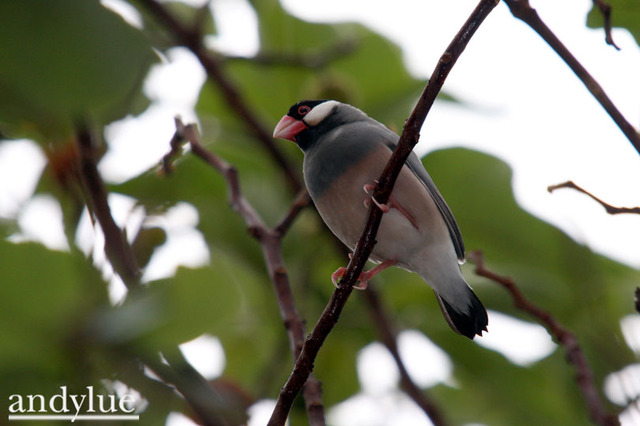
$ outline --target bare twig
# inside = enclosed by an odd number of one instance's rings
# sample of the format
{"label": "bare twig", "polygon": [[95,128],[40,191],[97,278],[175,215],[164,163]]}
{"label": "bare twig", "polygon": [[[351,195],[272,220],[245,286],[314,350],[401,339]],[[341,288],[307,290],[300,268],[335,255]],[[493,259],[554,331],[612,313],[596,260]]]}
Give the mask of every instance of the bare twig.
{"label": "bare twig", "polygon": [[[185,125],[180,119],[176,118],[176,131],[171,142],[171,151],[163,159],[164,170],[169,170],[172,159],[181,152],[184,141],[188,141],[192,151],[195,155],[202,159],[223,175],[227,183],[230,205],[243,219],[251,235],[257,239],[260,243],[269,275],[274,286],[281,314],[288,334],[293,358],[297,358],[301,350],[304,340],[306,331],[304,321],[297,311],[284,261],[282,256],[281,239],[296,216],[309,201],[307,193],[303,191],[294,203],[290,211],[279,225],[272,230],[265,225],[260,216],[241,192],[238,174],[236,169],[219,157],[204,148],[200,142],[199,135],[194,124]],[[311,375],[304,386],[304,397],[307,409],[308,418],[311,425],[318,426],[325,424],[320,382]]]}
{"label": "bare twig", "polygon": [[587,360],[579,344],[576,335],[564,327],[548,312],[535,305],[527,299],[517,287],[511,278],[499,275],[485,267],[482,251],[473,251],[468,254],[468,259],[476,265],[475,274],[487,278],[503,286],[510,294],[517,308],[526,312],[542,323],[545,327],[564,349],[568,360],[576,370],[576,380],[592,419],[596,424],[607,426],[620,425],[617,416],[608,413],[605,409],[595,384],[593,376]]}
{"label": "bare twig", "polygon": [[547,190],[551,193],[557,189],[566,188],[574,189],[580,192],[585,194],[597,202],[604,207],[607,213],[612,215],[619,214],[629,213],[636,214],[640,214],[640,207],[616,207],[609,204],[598,198],[589,192],[579,186],[572,181],[567,181],[562,183],[554,185],[548,186]]}
{"label": "bare twig", "polygon": [[266,150],[283,171],[294,192],[300,191],[303,187],[300,175],[276,146],[271,134],[260,120],[257,111],[252,110],[241,95],[240,90],[223,71],[218,57],[204,46],[201,34],[196,23],[193,29],[185,26],[170,13],[166,9],[163,5],[154,0],[138,0],[142,5],[162,24],[169,30],[170,36],[174,38],[176,42],[183,45],[193,52],[204,68],[210,80],[216,83],[227,104]]}
{"label": "bare twig", "polygon": [[[401,389],[422,409],[425,414],[435,426],[442,426],[447,424],[445,417],[435,402],[428,397],[425,390],[421,390],[408,373],[403,361],[399,353],[396,340],[396,332],[374,287],[370,285],[364,293],[365,299],[367,304],[375,326],[378,330],[382,342],[387,348],[392,355],[400,373],[401,379]],[[328,232],[334,239],[336,250],[346,256],[350,254],[348,248],[339,240],[332,233]]]}
{"label": "bare twig", "polygon": [[291,207],[290,211],[282,220],[279,224],[274,227],[274,232],[281,237],[286,233],[292,224],[294,219],[297,217],[301,210],[307,207],[311,204],[311,199],[307,191],[303,189],[298,195],[294,201]]}
{"label": "bare twig", "polygon": [[[177,349],[171,353],[164,356],[165,363],[160,355],[154,356],[143,356],[141,361],[166,383],[175,387],[195,414],[200,423],[207,426],[227,426],[231,424],[239,424],[242,417],[237,411],[230,407],[228,402],[185,360],[180,351]],[[140,356],[136,353],[135,358]]]}
{"label": "bare twig", "polygon": [[141,272],[136,262],[132,247],[128,242],[123,231],[117,225],[111,213],[107,198],[107,192],[96,164],[96,142],[90,130],[83,124],[79,124],[76,129],[80,166],[80,173],[85,192],[86,204],[101,226],[105,239],[105,253],[114,270],[118,274],[129,290],[133,290],[139,287]]}
{"label": "bare twig", "polygon": [[[300,389],[313,369],[315,359],[320,348],[336,323],[357,279],[373,249],[377,232],[383,213],[374,207],[370,212],[365,228],[357,244],[350,262],[338,288],[334,292],[330,300],[314,328],[307,338],[290,376],[280,393],[274,411],[268,424],[272,426],[284,424],[294,400]],[[448,74],[475,32],[486,17],[497,4],[499,0],[482,0],[442,55],[426,87],[405,126],[398,145],[379,180],[373,195],[375,199],[382,203],[386,203],[389,197],[396,179],[406,160],[419,138],[419,131]]]}
{"label": "bare twig", "polygon": [[[105,252],[114,270],[122,279],[130,291],[141,291],[140,281],[141,273],[137,265],[132,246],[128,243],[124,231],[119,228],[112,216],[107,197],[107,192],[96,165],[96,143],[92,134],[84,124],[79,124],[76,129],[79,152],[80,166],[80,172],[87,199],[86,203],[88,207],[96,217],[105,237]],[[224,410],[219,410],[224,404],[212,405],[210,401],[218,401],[219,397],[217,393],[197,371],[185,360],[179,366],[180,372],[176,371],[176,365],[169,366],[152,360],[147,356],[146,360],[162,371],[160,376],[172,383],[198,415],[203,424],[210,425],[226,425]],[[136,358],[146,358],[136,354]]]}
{"label": "bare twig", "polygon": [[602,15],[603,19],[603,25],[605,33],[605,39],[606,43],[612,46],[617,50],[621,50],[615,43],[612,36],[611,13],[611,7],[608,3],[603,0],[593,0],[594,5],[596,6]]}
{"label": "bare twig", "polygon": [[526,23],[544,39],[547,43],[565,62],[578,77],[607,112],[634,147],[639,154],[640,152],[640,136],[634,127],[629,123],[604,91],[600,85],[588,72],[541,19],[534,8],[531,7],[528,0],[504,0],[510,9],[513,15]]}
{"label": "bare twig", "polygon": [[375,324],[379,331],[382,342],[388,349],[395,361],[400,373],[400,381],[401,387],[427,415],[434,426],[443,426],[447,424],[442,414],[435,403],[428,398],[415,383],[411,378],[400,355],[396,339],[396,334],[390,325],[390,321],[383,307],[379,297],[375,289],[370,285],[364,293],[370,307],[371,315]]}

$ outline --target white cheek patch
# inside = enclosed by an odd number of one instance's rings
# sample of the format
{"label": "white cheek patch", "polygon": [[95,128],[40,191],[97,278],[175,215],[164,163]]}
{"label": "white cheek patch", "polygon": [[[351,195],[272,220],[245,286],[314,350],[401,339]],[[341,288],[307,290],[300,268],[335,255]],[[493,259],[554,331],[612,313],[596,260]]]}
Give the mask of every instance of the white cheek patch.
{"label": "white cheek patch", "polygon": [[333,110],[339,103],[339,102],[333,100],[329,100],[320,104],[316,106],[304,117],[303,121],[309,126],[315,126],[322,122],[326,118],[331,114]]}

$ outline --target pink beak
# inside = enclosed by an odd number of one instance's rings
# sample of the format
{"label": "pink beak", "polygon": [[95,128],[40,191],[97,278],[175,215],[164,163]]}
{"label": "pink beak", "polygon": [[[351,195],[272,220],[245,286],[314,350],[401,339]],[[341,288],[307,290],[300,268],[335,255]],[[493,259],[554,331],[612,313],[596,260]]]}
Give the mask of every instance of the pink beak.
{"label": "pink beak", "polygon": [[306,124],[302,120],[297,120],[285,114],[276,126],[274,130],[273,137],[278,138],[289,140],[295,142],[295,136],[303,130],[307,128]]}

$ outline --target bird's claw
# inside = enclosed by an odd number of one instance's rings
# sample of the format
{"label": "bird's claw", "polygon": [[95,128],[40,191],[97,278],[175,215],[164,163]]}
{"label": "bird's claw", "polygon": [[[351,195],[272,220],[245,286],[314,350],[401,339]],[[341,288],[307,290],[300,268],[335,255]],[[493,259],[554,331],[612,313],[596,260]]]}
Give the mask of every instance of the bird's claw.
{"label": "bird's claw", "polygon": [[373,192],[377,183],[379,182],[375,181],[376,184],[368,183],[363,186],[363,190],[370,196],[364,200],[364,204],[366,208],[369,208],[372,201],[383,213],[390,212],[391,208],[395,208],[403,215],[404,215],[414,228],[419,229],[418,225],[415,219],[412,214],[407,211],[404,207],[391,196],[387,204],[379,203],[373,196]]}
{"label": "bird's claw", "polygon": [[387,213],[391,208],[391,206],[387,204],[379,203],[373,196],[373,192],[377,183],[379,183],[375,181],[376,184],[368,183],[363,186],[364,192],[370,196],[364,200],[364,204],[366,208],[369,208],[372,201],[383,213]]}
{"label": "bird's claw", "polygon": [[[346,267],[340,267],[331,275],[331,279],[335,287],[339,289],[339,283],[342,279],[346,271]],[[354,289],[361,290],[365,290],[368,286],[368,280],[361,280],[360,277],[363,277],[364,273],[360,275],[360,276],[357,282],[353,286]]]}

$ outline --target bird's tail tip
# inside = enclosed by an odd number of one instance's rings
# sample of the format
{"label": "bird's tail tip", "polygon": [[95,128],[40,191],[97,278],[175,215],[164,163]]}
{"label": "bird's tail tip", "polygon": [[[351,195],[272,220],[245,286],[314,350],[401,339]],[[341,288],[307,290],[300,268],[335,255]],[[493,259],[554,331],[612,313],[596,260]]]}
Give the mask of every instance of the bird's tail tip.
{"label": "bird's tail tip", "polygon": [[488,320],[488,316],[485,308],[473,291],[469,287],[469,299],[465,307],[455,307],[444,299],[436,292],[436,296],[444,316],[450,327],[457,333],[472,339],[477,335],[482,336],[482,333],[487,331]]}

